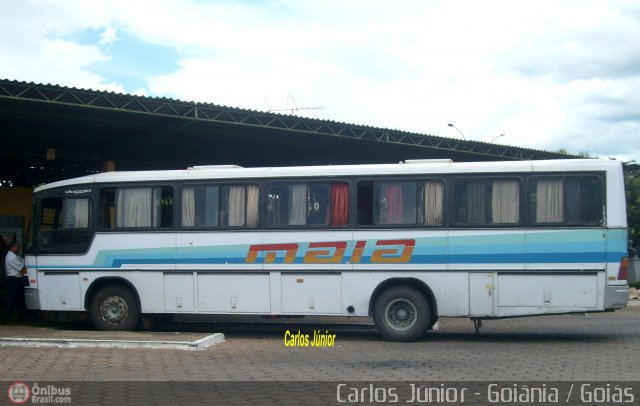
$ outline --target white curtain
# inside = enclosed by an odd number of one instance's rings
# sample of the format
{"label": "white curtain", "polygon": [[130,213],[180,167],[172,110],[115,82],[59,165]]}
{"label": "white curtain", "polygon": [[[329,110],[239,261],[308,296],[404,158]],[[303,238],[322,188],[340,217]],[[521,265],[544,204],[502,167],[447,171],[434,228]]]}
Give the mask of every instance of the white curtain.
{"label": "white curtain", "polygon": [[517,223],[519,220],[519,183],[515,180],[506,180],[504,181],[494,181],[492,191],[492,213],[493,223]]}
{"label": "white curtain", "polygon": [[89,224],[89,199],[76,199],[75,215],[76,219],[76,224],[77,228],[88,228]]}
{"label": "white curtain", "polygon": [[182,191],[182,225],[186,227],[191,227],[195,226],[195,207],[194,188],[190,187],[191,188],[184,188]]}
{"label": "white curtain", "polygon": [[564,222],[564,207],[563,184],[563,179],[551,179],[549,180],[541,180],[537,181],[536,194],[537,201],[536,208],[536,222],[541,223],[549,223]]}
{"label": "white curtain", "polygon": [[64,199],[63,216],[63,228],[88,228],[89,224],[89,199]]}
{"label": "white curtain", "polygon": [[307,209],[307,185],[291,185],[289,188],[290,193],[289,210],[289,225],[306,225]]}
{"label": "white curtain", "polygon": [[258,223],[259,216],[258,212],[259,204],[259,187],[256,185],[247,185],[247,226],[251,228],[257,227]]}
{"label": "white curtain", "polygon": [[231,186],[229,196],[229,219],[228,226],[243,226],[245,223],[245,209],[246,205],[245,196],[245,186]]}
{"label": "white curtain", "polygon": [[138,189],[121,189],[117,190],[117,216],[116,223],[117,227],[150,227],[152,224],[152,215],[157,212],[155,206],[152,214],[152,188],[140,188]]}
{"label": "white curtain", "polygon": [[443,206],[444,186],[442,182],[438,181],[426,181],[424,191],[424,202],[425,206],[424,211],[425,214],[424,225],[439,225],[443,223]]}

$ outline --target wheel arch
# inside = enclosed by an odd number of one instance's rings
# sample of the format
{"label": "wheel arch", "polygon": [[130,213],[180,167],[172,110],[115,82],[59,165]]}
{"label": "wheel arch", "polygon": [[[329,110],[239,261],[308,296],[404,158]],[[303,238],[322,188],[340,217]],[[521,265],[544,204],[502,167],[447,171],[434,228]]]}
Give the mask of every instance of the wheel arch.
{"label": "wheel arch", "polygon": [[414,288],[426,298],[431,310],[433,323],[438,319],[437,303],[432,290],[426,283],[416,278],[408,277],[393,277],[382,282],[374,289],[369,302],[368,314],[372,317],[375,302],[380,295],[385,291],[390,288],[398,286],[404,286]]}
{"label": "wheel arch", "polygon": [[107,286],[121,286],[131,291],[135,298],[139,309],[142,309],[140,297],[136,288],[130,281],[124,278],[120,277],[106,276],[108,277],[101,277],[92,282],[87,291],[84,298],[84,306],[85,310],[90,309],[93,298],[101,289]]}

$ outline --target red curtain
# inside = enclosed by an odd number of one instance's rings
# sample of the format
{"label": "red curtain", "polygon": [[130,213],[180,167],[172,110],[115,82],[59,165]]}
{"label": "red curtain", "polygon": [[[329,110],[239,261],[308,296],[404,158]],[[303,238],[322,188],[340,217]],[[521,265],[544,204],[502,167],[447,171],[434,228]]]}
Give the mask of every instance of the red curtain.
{"label": "red curtain", "polygon": [[348,184],[344,183],[331,183],[331,210],[332,216],[331,221],[331,225],[338,226],[343,225],[347,225],[349,220],[348,216],[349,210],[349,191]]}
{"label": "red curtain", "polygon": [[386,208],[381,211],[381,224],[403,224],[403,198],[401,184],[392,183],[383,184],[382,192],[386,200]]}

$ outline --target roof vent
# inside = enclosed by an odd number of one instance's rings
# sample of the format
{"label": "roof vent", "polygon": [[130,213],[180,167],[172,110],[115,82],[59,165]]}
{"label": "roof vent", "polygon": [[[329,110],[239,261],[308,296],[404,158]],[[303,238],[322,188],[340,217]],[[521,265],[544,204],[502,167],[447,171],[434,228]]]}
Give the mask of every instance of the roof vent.
{"label": "roof vent", "polygon": [[236,165],[202,165],[200,166],[195,166],[189,167],[186,169],[191,170],[205,170],[224,169],[232,169],[243,168],[242,166]]}
{"label": "roof vent", "polygon": [[450,159],[411,159],[403,161],[406,164],[448,164],[450,165],[454,162]]}

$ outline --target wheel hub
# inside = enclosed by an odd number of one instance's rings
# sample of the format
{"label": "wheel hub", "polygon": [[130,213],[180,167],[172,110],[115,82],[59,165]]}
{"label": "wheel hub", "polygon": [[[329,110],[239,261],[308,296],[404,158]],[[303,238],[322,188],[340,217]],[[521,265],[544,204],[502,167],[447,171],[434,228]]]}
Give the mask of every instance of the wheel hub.
{"label": "wheel hub", "polygon": [[410,301],[403,298],[397,298],[389,303],[386,307],[385,312],[385,320],[388,326],[394,330],[399,331],[406,331],[412,328],[417,323],[417,310],[415,305]]}
{"label": "wheel hub", "polygon": [[105,299],[102,304],[100,308],[100,312],[102,316],[103,320],[110,324],[117,324],[123,321],[127,317],[128,313],[128,307],[126,301],[122,297],[116,296],[112,296]]}

